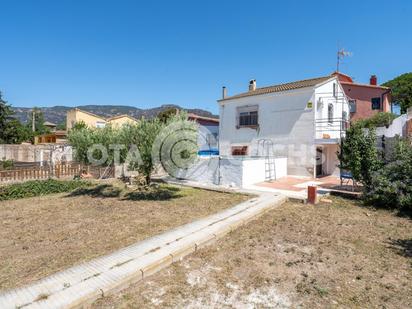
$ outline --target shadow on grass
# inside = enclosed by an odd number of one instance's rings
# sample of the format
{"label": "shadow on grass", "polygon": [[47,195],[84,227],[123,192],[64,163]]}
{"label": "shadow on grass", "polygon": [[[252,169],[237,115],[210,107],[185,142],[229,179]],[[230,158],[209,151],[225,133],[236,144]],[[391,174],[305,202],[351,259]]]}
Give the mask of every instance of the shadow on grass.
{"label": "shadow on grass", "polygon": [[130,200],[134,201],[145,200],[156,200],[160,201],[169,200],[182,197],[183,195],[180,189],[176,187],[166,186],[160,186],[156,187],[152,187],[139,189],[128,193],[124,196],[123,200]]}
{"label": "shadow on grass", "polygon": [[388,242],[391,249],[392,249],[397,253],[402,256],[410,258],[412,258],[412,239],[399,239],[395,240],[391,240]]}
{"label": "shadow on grass", "polygon": [[80,188],[75,190],[68,195],[68,197],[81,196],[85,195],[93,197],[102,197],[106,198],[113,197],[119,197],[122,190],[121,189],[109,184],[102,184],[91,188]]}

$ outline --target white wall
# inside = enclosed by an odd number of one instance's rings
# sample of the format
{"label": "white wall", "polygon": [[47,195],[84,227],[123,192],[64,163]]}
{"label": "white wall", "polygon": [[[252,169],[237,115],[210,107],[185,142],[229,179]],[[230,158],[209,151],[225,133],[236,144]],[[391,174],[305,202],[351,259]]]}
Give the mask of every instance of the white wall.
{"label": "white wall", "polygon": [[[324,134],[328,135],[332,139],[341,137],[339,129],[341,124],[343,112],[346,112],[349,120],[350,113],[349,110],[349,104],[346,96],[339,82],[335,79],[320,85],[315,89],[314,104],[314,108],[316,128],[316,138],[320,139],[324,138]],[[328,123],[328,104],[333,104],[333,118],[335,119],[333,123]],[[333,84],[337,85],[336,97],[333,96]]]}
{"label": "white wall", "polygon": [[[230,187],[244,187],[253,184],[260,183],[265,181],[265,159],[261,158],[256,158],[240,159],[242,158],[225,159],[221,158],[219,162],[219,157],[215,156],[209,157],[199,157],[196,163],[185,170],[179,170],[173,176],[180,179],[195,181],[200,183],[220,185]],[[276,179],[287,176],[287,158],[275,158]]]}
{"label": "white wall", "polygon": [[397,135],[402,136],[406,136],[406,125],[407,121],[409,115],[405,114],[396,118],[388,128],[384,127],[380,127],[376,128],[376,132],[377,136],[394,137]]}
{"label": "white wall", "polygon": [[[257,155],[257,141],[260,139],[271,139],[274,144],[274,156],[282,156],[288,158],[288,174],[309,175],[313,174],[314,142],[314,115],[311,109],[307,109],[307,103],[312,100],[313,94],[313,88],[306,88],[296,90],[241,98],[237,99],[220,102],[220,123],[219,142],[220,154],[224,156],[231,156],[231,146],[246,145],[250,148],[249,155]],[[259,105],[258,115],[259,121],[259,129],[243,128],[237,128],[237,108],[248,105]]]}

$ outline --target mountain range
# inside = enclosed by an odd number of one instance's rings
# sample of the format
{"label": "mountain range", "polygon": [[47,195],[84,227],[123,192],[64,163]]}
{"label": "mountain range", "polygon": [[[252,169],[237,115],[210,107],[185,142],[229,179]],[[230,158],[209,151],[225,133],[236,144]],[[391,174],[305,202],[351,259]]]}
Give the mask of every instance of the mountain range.
{"label": "mountain range", "polygon": [[[211,113],[211,112],[201,109],[189,109],[183,108],[177,105],[163,105],[155,108],[143,109],[131,106],[111,105],[86,105],[82,106],[78,106],[78,108],[106,118],[117,115],[126,114],[138,119],[144,116],[146,118],[151,118],[157,116],[159,112],[171,108],[175,108],[206,117],[218,118],[218,116]],[[44,107],[38,108],[42,111],[45,120],[57,124],[62,123],[66,121],[66,115],[67,111],[75,107],[59,106],[54,106],[52,107]],[[13,107],[14,115],[16,118],[23,122],[27,122],[31,115],[32,108],[22,107]]]}

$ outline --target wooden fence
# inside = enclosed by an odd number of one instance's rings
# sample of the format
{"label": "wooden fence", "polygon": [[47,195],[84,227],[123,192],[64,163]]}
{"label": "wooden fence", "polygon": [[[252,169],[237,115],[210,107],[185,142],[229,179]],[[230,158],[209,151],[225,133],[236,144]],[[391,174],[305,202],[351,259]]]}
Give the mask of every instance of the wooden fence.
{"label": "wooden fence", "polygon": [[0,171],[0,182],[16,182],[20,181],[41,179],[56,178],[73,177],[80,174],[82,167],[80,164],[63,164],[59,165],[39,167],[19,169],[7,170]]}

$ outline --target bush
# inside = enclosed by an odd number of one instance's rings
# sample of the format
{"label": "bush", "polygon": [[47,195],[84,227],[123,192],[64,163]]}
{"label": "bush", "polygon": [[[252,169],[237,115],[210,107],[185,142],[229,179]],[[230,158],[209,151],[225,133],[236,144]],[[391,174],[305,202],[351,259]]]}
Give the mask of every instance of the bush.
{"label": "bush", "polygon": [[383,127],[387,127],[391,125],[393,121],[397,116],[394,114],[387,112],[380,112],[369,118],[356,121],[354,124],[362,128],[370,128]]}
{"label": "bush", "polygon": [[65,181],[59,180],[49,179],[47,180],[41,180],[27,181],[23,183],[18,183],[4,186],[0,188],[0,201],[16,199],[45,195],[49,194],[58,193],[69,192],[80,187],[87,187],[92,184],[89,182],[78,180]]}
{"label": "bush", "polygon": [[343,139],[338,156],[340,160],[340,168],[342,169],[351,171],[354,180],[363,184],[366,189],[371,185],[372,174],[380,168],[383,163],[380,159],[380,156],[376,146],[376,135],[374,129],[365,130],[361,126],[353,125],[347,130],[345,139]]}
{"label": "bush", "polygon": [[412,211],[412,147],[406,140],[398,140],[396,144],[393,156],[393,160],[387,164],[381,169],[373,173],[370,187],[364,194],[364,201],[368,204],[375,206],[402,210],[403,211]]}
{"label": "bush", "polygon": [[14,165],[14,161],[12,160],[7,160],[4,158],[0,160],[0,170],[8,170],[13,169]]}

